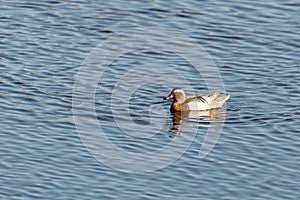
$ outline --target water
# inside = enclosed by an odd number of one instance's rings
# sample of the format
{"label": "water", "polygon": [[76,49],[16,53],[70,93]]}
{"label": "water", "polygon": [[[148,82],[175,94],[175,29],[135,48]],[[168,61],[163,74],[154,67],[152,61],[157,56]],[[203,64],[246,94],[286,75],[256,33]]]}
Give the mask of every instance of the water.
{"label": "water", "polygon": [[[294,1],[251,2],[221,1],[208,2],[172,1],[119,2],[71,1],[66,2],[52,1],[43,1],[36,3],[20,1],[1,1],[0,28],[0,80],[1,94],[0,115],[1,130],[0,199],[288,199],[299,199],[299,127],[300,75],[299,71],[300,23],[299,16],[300,4]],[[168,110],[170,102],[161,101],[168,94],[172,87],[179,86],[186,88],[188,95],[209,92],[203,76],[198,75],[190,62],[168,49],[157,49],[157,43],[173,37],[162,31],[157,31],[161,36],[143,46],[142,37],[150,37],[148,32],[140,33],[140,38],[129,43],[141,45],[130,52],[126,52],[112,62],[101,78],[98,73],[102,68],[95,63],[94,70],[86,79],[92,83],[96,78],[100,79],[95,89],[94,112],[79,104],[77,108],[82,110],[80,117],[90,123],[87,132],[98,131],[91,128],[99,123],[106,137],[124,152],[135,153],[130,155],[144,155],[155,152],[173,143],[173,151],[163,152],[154,160],[144,163],[137,159],[135,163],[129,163],[130,157],[121,158],[112,151],[106,150],[114,156],[107,159],[109,163],[99,161],[97,155],[84,146],[82,139],[75,126],[72,105],[72,94],[74,99],[74,85],[81,65],[97,45],[120,33],[125,34],[125,38],[132,39],[132,30],[147,30],[149,26],[152,30],[174,30],[194,40],[206,50],[218,68],[224,83],[223,89],[232,96],[226,106],[226,117],[221,110],[218,120],[225,121],[220,135],[217,131],[209,136],[218,140],[209,155],[199,159],[199,151],[209,128],[215,123],[214,118],[206,115],[200,118],[185,118],[178,124],[173,124],[174,119]],[[142,172],[168,159],[173,162],[153,172]],[[105,148],[108,141],[95,140],[92,148]],[[125,162],[126,172],[111,168],[113,163],[117,167]],[[121,47],[116,40],[109,48]],[[111,55],[100,55],[107,63]],[[139,169],[141,173],[127,173],[131,169]],[[94,98],[81,97],[89,102]],[[191,45],[187,43],[184,47],[188,50]],[[125,90],[135,86],[136,90]],[[173,161],[174,156],[179,158]]]}

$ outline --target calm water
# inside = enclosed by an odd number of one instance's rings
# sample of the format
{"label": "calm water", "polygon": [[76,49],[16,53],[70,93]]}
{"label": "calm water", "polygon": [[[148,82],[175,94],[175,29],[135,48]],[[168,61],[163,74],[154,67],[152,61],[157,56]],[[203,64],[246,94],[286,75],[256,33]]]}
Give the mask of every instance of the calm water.
{"label": "calm water", "polygon": [[[96,1],[42,1],[35,3],[19,0],[0,0],[1,11],[0,18],[0,85],[1,89],[0,120],[1,129],[0,152],[0,199],[289,199],[299,199],[300,175],[299,171],[300,155],[300,105],[300,61],[299,57],[300,41],[300,2],[275,0],[268,3],[257,1],[246,2],[226,1],[120,1],[116,2]],[[140,173],[123,172],[98,159],[82,142],[82,136],[77,132],[73,117],[74,85],[82,63],[96,46],[119,33],[127,32],[123,38],[129,37],[136,28],[140,30],[154,30],[161,35],[152,41],[148,40],[149,32],[139,31],[140,41],[134,39],[130,45],[140,45],[140,49],[124,53],[110,63],[101,76],[96,61],[109,62],[111,58],[105,49],[95,61],[94,72],[88,74],[87,80],[97,80],[97,87],[91,89],[95,95],[86,99],[94,101],[94,117],[84,103],[75,105],[81,112],[81,120],[92,124],[84,130],[89,134],[96,120],[109,140],[125,152],[137,153],[141,155],[156,151],[175,141],[175,150],[160,153],[157,160],[152,160],[141,166],[109,151],[112,155],[108,160],[115,164],[124,164],[127,169],[140,170]],[[170,102],[161,101],[174,86],[186,87],[188,95],[208,92],[205,82],[188,61],[168,49],[164,51],[156,48],[162,38],[172,38],[172,34],[161,32],[161,28],[176,31],[195,41],[205,49],[218,68],[225,85],[222,89],[232,96],[226,106],[226,116],[223,110],[209,118],[206,114],[199,118],[185,116],[175,123],[177,118],[171,115],[168,110]],[[211,124],[224,122],[221,134],[216,134],[217,143],[207,157],[199,158],[199,151]],[[142,171],[160,163],[160,159],[171,158],[175,155],[179,157],[166,166],[151,172]],[[121,44],[117,41],[111,41],[110,49],[126,49],[128,44]],[[107,140],[95,140],[95,146],[101,148],[107,144]],[[193,141],[183,151],[184,141]],[[182,48],[190,49],[188,44]],[[144,45],[142,37],[146,37]]]}

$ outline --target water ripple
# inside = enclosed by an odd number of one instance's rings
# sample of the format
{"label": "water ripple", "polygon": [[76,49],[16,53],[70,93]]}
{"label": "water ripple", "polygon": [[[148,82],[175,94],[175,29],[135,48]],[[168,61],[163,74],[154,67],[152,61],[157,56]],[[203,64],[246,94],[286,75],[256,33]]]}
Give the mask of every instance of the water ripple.
{"label": "water ripple", "polygon": [[[300,33],[299,14],[300,4],[292,1],[252,2],[222,1],[207,2],[171,1],[98,2],[92,1],[52,1],[30,2],[19,0],[5,0],[1,2],[0,27],[0,103],[1,135],[0,150],[0,195],[2,199],[183,199],[231,199],[299,199],[299,135],[299,91],[300,87],[299,60]],[[152,46],[140,47],[139,51],[126,53],[113,62],[101,78],[95,93],[95,111],[98,121],[111,141],[125,151],[142,153],[153,152],[171,142],[189,140],[197,127],[197,134],[190,146],[182,156],[168,166],[153,173],[137,174],[128,174],[113,170],[96,160],[83,145],[75,128],[72,113],[72,91],[77,73],[83,61],[94,47],[116,33],[123,32],[133,27],[162,27],[180,31],[204,47],[219,68],[227,93],[232,96],[227,105],[225,122],[219,140],[209,155],[201,160],[198,155],[210,124],[214,119],[208,116],[185,118],[178,123],[169,112],[169,102],[162,102],[162,98],[175,86],[185,87],[185,82],[172,73],[160,73],[159,67],[169,67],[181,72],[195,90],[186,89],[189,95],[208,92],[204,80],[196,74],[187,61],[170,51],[161,51]],[[129,97],[124,98],[113,94],[117,83],[133,66],[142,68],[135,80],[119,86],[120,91],[141,80],[145,82]],[[116,122],[132,131],[146,125],[143,137],[122,132]],[[113,117],[111,106],[112,100],[119,103],[118,115]],[[86,107],[80,107],[84,119],[89,120],[93,117]],[[164,80],[169,81],[169,85],[161,85]],[[129,98],[128,109],[123,106]]]}

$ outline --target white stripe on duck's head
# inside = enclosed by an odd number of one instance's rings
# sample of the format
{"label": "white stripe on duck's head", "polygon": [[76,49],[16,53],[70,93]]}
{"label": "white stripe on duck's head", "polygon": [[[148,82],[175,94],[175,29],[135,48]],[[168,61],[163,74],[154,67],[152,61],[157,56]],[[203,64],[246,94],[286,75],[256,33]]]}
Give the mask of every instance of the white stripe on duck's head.
{"label": "white stripe on duck's head", "polygon": [[180,103],[184,102],[186,98],[184,90],[181,88],[177,87],[173,89],[170,94],[166,97],[165,98],[166,100],[170,99],[174,99],[174,101],[178,101]]}

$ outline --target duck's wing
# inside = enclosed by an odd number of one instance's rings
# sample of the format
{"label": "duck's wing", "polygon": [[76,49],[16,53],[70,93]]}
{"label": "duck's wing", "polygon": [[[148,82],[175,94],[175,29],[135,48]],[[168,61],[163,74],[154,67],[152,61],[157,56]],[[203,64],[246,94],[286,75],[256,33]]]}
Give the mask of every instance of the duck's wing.
{"label": "duck's wing", "polygon": [[209,97],[210,101],[214,101],[222,92],[220,91],[216,91],[212,93],[207,95]]}
{"label": "duck's wing", "polygon": [[185,100],[185,102],[183,104],[187,106],[186,110],[205,110],[210,109],[209,104],[209,103],[206,97],[202,95],[196,95],[198,96],[191,97]]}
{"label": "duck's wing", "polygon": [[221,108],[225,102],[226,101],[230,98],[230,95],[221,96],[219,95],[223,92],[219,91],[217,91],[215,92],[208,95],[208,96],[210,100],[210,107],[213,108]]}
{"label": "duck's wing", "polygon": [[211,108],[221,108],[226,101],[230,98],[230,95],[225,95],[227,96],[219,96],[211,102]]}
{"label": "duck's wing", "polygon": [[230,95],[225,96],[221,96],[219,95],[223,92],[219,91],[217,91],[210,94],[203,94],[188,98],[184,103],[184,104],[188,105],[189,110],[205,110],[215,108],[220,108],[225,102],[227,100],[230,98]]}

